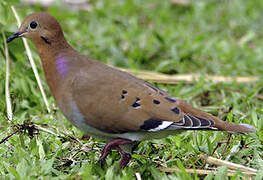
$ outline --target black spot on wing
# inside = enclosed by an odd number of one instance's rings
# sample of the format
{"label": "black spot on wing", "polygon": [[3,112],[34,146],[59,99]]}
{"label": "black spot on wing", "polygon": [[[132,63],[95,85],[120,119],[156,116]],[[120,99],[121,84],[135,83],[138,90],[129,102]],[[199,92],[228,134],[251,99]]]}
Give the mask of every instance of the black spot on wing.
{"label": "black spot on wing", "polygon": [[138,103],[140,100],[140,98],[136,97],[136,99],[134,103],[133,102],[132,107],[136,108],[140,106],[140,104]]}
{"label": "black spot on wing", "polygon": [[133,105],[131,106],[135,108],[140,106],[140,104],[135,102],[136,103],[131,104]]}
{"label": "black spot on wing", "polygon": [[128,92],[126,90],[122,90],[121,99],[125,99],[125,96]]}
{"label": "black spot on wing", "polygon": [[180,112],[179,108],[175,107],[172,109],[171,109],[174,113],[179,114]]}
{"label": "black spot on wing", "polygon": [[164,97],[166,100],[172,103],[176,102],[176,100],[172,98],[168,97]]}
{"label": "black spot on wing", "polygon": [[145,121],[144,120],[144,124],[140,126],[140,129],[147,130],[155,129],[156,128],[160,125],[161,125],[163,121],[158,119],[151,118],[149,119]]}
{"label": "black spot on wing", "polygon": [[160,104],[160,101],[154,99],[153,102],[155,104]]}
{"label": "black spot on wing", "polygon": [[122,94],[127,94],[128,92],[126,90],[122,90]]}

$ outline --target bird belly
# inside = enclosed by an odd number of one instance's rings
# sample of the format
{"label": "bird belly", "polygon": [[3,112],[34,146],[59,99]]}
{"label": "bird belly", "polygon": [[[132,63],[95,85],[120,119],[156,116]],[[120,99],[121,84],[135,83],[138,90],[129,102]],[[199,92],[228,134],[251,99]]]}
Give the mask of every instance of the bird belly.
{"label": "bird belly", "polygon": [[127,139],[129,139],[133,141],[140,141],[154,139],[159,139],[164,138],[170,135],[175,135],[181,132],[181,130],[159,130],[161,131],[153,132],[144,131],[132,132],[128,132],[120,134],[117,134],[117,137]]}
{"label": "bird belly", "polygon": [[[93,137],[98,138],[104,140],[110,140],[116,138],[115,134],[107,133],[101,131],[89,125],[85,119],[84,118],[82,114],[75,103],[73,102],[71,106],[72,108],[72,113],[68,114],[69,117],[67,117],[73,125],[82,131]],[[67,116],[67,112],[65,115]]]}
{"label": "bird belly", "polygon": [[[153,139],[160,139],[166,137],[170,135],[174,135],[180,132],[180,130],[162,130],[154,132],[144,131],[129,132],[121,133],[107,133],[97,129],[89,125],[85,119],[74,101],[70,101],[74,103],[70,105],[72,109],[71,111],[67,111],[63,112],[63,109],[61,109],[63,114],[65,115],[67,119],[69,119],[72,124],[76,127],[82,131],[95,138],[98,138],[107,141],[109,141],[116,138],[121,138],[128,139],[134,141],[139,141]],[[67,112],[72,112],[70,113]]]}

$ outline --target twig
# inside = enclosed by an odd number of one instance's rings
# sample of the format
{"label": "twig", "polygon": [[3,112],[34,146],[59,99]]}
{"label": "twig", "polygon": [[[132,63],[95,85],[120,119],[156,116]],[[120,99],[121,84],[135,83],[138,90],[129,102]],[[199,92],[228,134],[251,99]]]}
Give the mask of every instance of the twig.
{"label": "twig", "polygon": [[[12,127],[17,127],[18,129],[16,130],[11,134],[6,137],[0,141],[0,144],[4,142],[9,138],[18,132],[24,130],[31,128],[33,131],[36,130],[45,132],[53,135],[57,137],[68,137],[68,138],[73,140],[77,142],[81,147],[82,148],[86,147],[88,145],[84,144],[84,146],[81,141],[77,138],[68,134],[64,133],[65,132],[60,132],[56,127],[48,125],[38,125],[31,122],[30,123],[30,124],[28,123],[12,125]],[[58,132],[56,133],[44,127],[48,127],[56,130]]]}
{"label": "twig", "polygon": [[136,172],[135,175],[137,180],[142,180],[141,176],[139,172]]}
{"label": "twig", "polygon": [[56,115],[57,113],[57,118],[63,128],[64,131],[67,135],[68,133],[68,131],[59,113],[57,111]]}
{"label": "twig", "polygon": [[4,42],[5,49],[6,65],[6,72],[5,89],[5,94],[6,100],[7,112],[8,122],[11,122],[13,118],[12,108],[10,95],[9,88],[9,84],[10,68],[10,61],[9,57],[8,48],[6,41],[6,37],[5,36],[4,31],[2,31],[2,34]]}
{"label": "twig", "polygon": [[7,140],[12,136],[20,131],[20,129],[15,130],[13,133],[12,133],[6,137],[1,140],[0,143],[1,144],[5,142]]}
{"label": "twig", "polygon": [[217,159],[213,157],[205,155],[200,155],[200,157],[204,159],[207,163],[218,166],[225,166],[229,168],[230,169],[236,170],[239,169],[243,171],[248,172],[257,173],[257,170],[252,168],[247,167],[242,165],[230,162],[223,160]]}
{"label": "twig", "polygon": [[[211,173],[215,175],[217,174],[217,171],[215,170],[211,170],[195,169],[186,169],[184,170],[188,173],[194,174],[195,173],[201,175],[207,175]],[[178,168],[159,168],[160,171],[165,172],[171,173],[177,171],[175,172],[179,172],[183,171]],[[257,174],[254,172],[241,172],[245,175],[250,176],[254,176]],[[228,176],[233,176],[235,175],[235,171],[231,170],[228,170],[227,175]]]}
{"label": "twig", "polygon": [[44,128],[39,125],[34,124],[34,127],[37,129],[50,134],[55,135],[53,136],[61,137],[61,135],[57,134],[52,131],[51,131],[48,129]]}
{"label": "twig", "polygon": [[[30,49],[26,39],[22,37],[24,45],[26,49],[27,55],[31,64],[31,66],[32,68],[36,79],[42,95],[44,100],[44,102],[46,106],[49,113],[51,112],[48,101],[47,100],[46,95],[43,89],[40,79],[35,63],[33,59],[33,57]],[[21,25],[20,19],[14,7],[15,6],[11,6],[11,8],[14,14],[17,21],[17,24],[19,28]]]}
{"label": "twig", "polygon": [[82,151],[88,153],[92,150],[87,148],[91,146],[94,147],[92,146],[96,143],[94,141],[92,142],[81,145],[83,146],[79,149]]}
{"label": "twig", "polygon": [[208,81],[217,82],[221,82],[230,83],[232,82],[245,83],[258,81],[260,79],[256,76],[235,76],[237,77],[231,76],[215,76],[217,75],[212,76],[208,75],[204,76],[197,74],[190,74],[172,75],[168,75],[160,73],[148,71],[141,71],[128,69],[118,68],[120,70],[127,72],[136,76],[143,79],[148,80],[155,82],[161,83],[172,84],[176,84],[181,81],[186,81],[184,82],[192,83],[199,80],[203,77],[205,81],[210,82]]}
{"label": "twig", "polygon": [[89,143],[81,145],[81,146],[78,151],[69,158],[69,159],[73,161],[76,156],[81,152],[85,152],[88,153],[92,150],[86,148],[89,146],[93,146],[94,142],[90,142],[92,143]]}
{"label": "twig", "polygon": [[77,143],[82,146],[83,145],[81,141],[77,138],[71,135],[64,132],[61,132],[57,127],[49,125],[46,125],[49,127],[55,130],[60,134],[62,134],[67,137],[71,139],[77,141],[75,142],[79,142]]}
{"label": "twig", "polygon": [[230,132],[227,136],[227,141],[225,146],[221,154],[224,155],[224,154],[229,146],[230,140],[232,136],[232,135]]}

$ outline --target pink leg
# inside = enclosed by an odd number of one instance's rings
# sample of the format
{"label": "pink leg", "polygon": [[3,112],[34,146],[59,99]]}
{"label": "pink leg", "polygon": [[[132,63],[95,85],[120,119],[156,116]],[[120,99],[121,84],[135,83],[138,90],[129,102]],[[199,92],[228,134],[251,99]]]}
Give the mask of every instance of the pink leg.
{"label": "pink leg", "polygon": [[111,141],[103,147],[100,159],[101,167],[103,167],[105,160],[108,155],[111,151],[112,148],[117,148],[117,150],[121,153],[122,157],[120,164],[120,167],[123,168],[126,166],[131,158],[130,154],[127,153],[122,150],[119,146],[119,145],[128,144],[132,143],[132,141],[127,139],[115,139]]}
{"label": "pink leg", "polygon": [[122,169],[126,167],[126,166],[129,162],[131,158],[131,155],[130,154],[125,152],[118,146],[116,147],[119,152],[122,156],[120,163],[120,168]]}

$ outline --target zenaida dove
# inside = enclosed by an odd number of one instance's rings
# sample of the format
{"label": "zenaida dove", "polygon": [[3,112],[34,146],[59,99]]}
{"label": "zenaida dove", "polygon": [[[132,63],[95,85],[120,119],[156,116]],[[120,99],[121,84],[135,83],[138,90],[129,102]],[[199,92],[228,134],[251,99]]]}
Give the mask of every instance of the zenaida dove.
{"label": "zenaida dove", "polygon": [[131,148],[139,141],[156,138],[161,138],[179,133],[186,130],[215,130],[226,131],[234,133],[241,133],[254,132],[255,128],[251,125],[245,124],[236,124],[223,121],[207,113],[197,109],[180,99],[176,98],[144,81],[126,73],[101,63],[81,54],[70,46],[64,37],[62,29],[56,19],[47,13],[39,12],[27,16],[23,22],[17,33],[9,37],[7,41],[9,42],[18,37],[25,37],[31,40],[35,46],[41,59],[45,74],[46,79],[52,93],[61,111],[70,122],[84,132],[94,137],[102,139],[109,143],[103,148],[100,160],[102,164],[112,148],[116,148],[122,155],[120,166],[125,167],[131,158]]}

